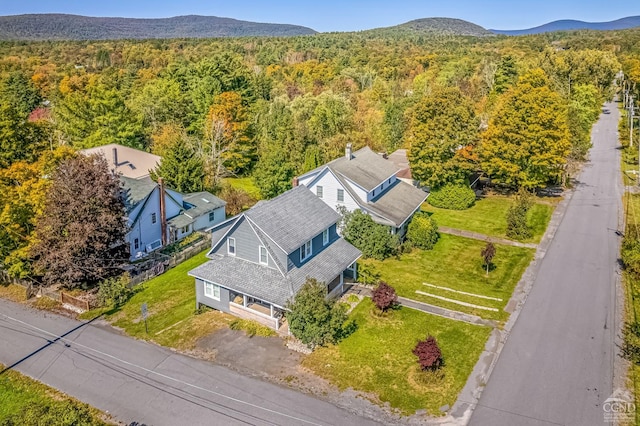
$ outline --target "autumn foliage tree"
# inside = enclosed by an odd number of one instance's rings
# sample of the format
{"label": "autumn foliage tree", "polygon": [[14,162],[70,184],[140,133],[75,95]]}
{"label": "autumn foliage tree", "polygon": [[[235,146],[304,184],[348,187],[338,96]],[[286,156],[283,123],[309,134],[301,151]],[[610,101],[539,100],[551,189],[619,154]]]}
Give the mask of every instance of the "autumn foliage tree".
{"label": "autumn foliage tree", "polygon": [[118,177],[110,173],[105,158],[96,156],[78,156],[62,162],[52,177],[52,183],[48,190],[42,214],[38,216],[36,226],[36,242],[32,248],[36,269],[41,273],[43,285],[62,284],[67,287],[92,286],[121,272],[118,267],[130,257],[125,243],[126,227],[125,211]]}
{"label": "autumn foliage tree", "polygon": [[419,100],[409,112],[408,144],[410,148],[408,154],[413,177],[428,186],[435,188],[451,183],[463,183],[472,169],[472,165],[460,150],[465,147],[475,145],[478,133],[479,121],[474,112],[472,102],[467,98],[456,88],[435,89],[431,94]]}
{"label": "autumn foliage tree", "polygon": [[496,247],[492,242],[488,241],[484,248],[480,250],[483,263],[486,267],[486,272],[488,276],[490,267],[490,266],[494,257],[496,253]]}
{"label": "autumn foliage tree", "polygon": [[422,370],[435,370],[442,366],[444,362],[441,351],[435,337],[429,335],[426,340],[422,340],[418,342],[412,352],[417,356],[419,365]]}
{"label": "autumn foliage tree", "polygon": [[397,294],[394,288],[383,281],[380,281],[372,293],[372,300],[375,305],[380,311],[384,312],[395,305],[397,301]]}
{"label": "autumn foliage tree", "polygon": [[549,87],[547,78],[542,70],[537,69],[522,77],[518,84],[504,94],[496,111],[489,122],[488,129],[483,134],[480,154],[482,169],[492,178],[493,182],[513,187],[536,188],[559,180],[571,148],[566,103],[561,96]]}

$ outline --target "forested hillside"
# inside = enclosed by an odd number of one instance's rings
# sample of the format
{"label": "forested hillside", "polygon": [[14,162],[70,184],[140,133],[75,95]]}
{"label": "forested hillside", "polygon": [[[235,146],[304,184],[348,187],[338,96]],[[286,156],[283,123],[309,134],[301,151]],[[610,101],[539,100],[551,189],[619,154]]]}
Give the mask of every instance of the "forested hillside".
{"label": "forested hillside", "polygon": [[[471,172],[482,172],[503,188],[536,188],[563,182],[571,170],[571,164],[583,158],[590,144],[589,133],[603,100],[613,95],[611,83],[621,67],[637,80],[640,76],[640,30],[616,32],[508,37],[458,37],[417,32],[385,34],[370,32],[275,38],[152,40],[143,41],[3,42],[0,47],[0,267],[19,277],[37,276],[41,271],[33,269],[38,224],[52,176],[59,164],[80,148],[116,143],[143,149],[170,158],[178,158],[186,152],[199,158],[205,180],[196,184],[219,193],[227,176],[252,177],[264,198],[272,197],[290,188],[292,178],[342,154],[348,141],[357,149],[366,145],[379,152],[407,148],[416,179],[433,188],[466,182]],[[163,170],[167,183],[181,172],[181,161],[174,161]]]}
{"label": "forested hillside", "polygon": [[640,16],[631,16],[612,21],[604,22],[588,22],[576,20],[561,20],[550,22],[546,24],[531,28],[518,30],[488,30],[496,34],[509,35],[513,36],[522,35],[538,34],[547,32],[560,31],[589,30],[607,31],[614,30],[619,30],[640,27]]}
{"label": "forested hillside", "polygon": [[92,17],[63,14],[26,14],[24,15],[0,16],[0,40],[100,40],[133,39],[234,37],[255,36],[289,36],[314,34],[316,32],[310,28],[294,25],[250,22],[212,16],[202,16],[192,15],[167,18],[145,19],[106,17]]}

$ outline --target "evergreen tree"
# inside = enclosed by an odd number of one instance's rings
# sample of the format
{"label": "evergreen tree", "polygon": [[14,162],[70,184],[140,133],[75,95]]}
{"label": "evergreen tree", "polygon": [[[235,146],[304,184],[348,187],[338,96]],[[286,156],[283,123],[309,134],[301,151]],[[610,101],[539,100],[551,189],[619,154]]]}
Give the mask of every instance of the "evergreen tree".
{"label": "evergreen tree", "polygon": [[165,151],[165,155],[160,164],[150,175],[154,179],[163,178],[166,186],[179,192],[186,193],[201,191],[205,189],[204,181],[205,177],[204,167],[202,159],[196,155],[193,148],[182,140],[177,140]]}

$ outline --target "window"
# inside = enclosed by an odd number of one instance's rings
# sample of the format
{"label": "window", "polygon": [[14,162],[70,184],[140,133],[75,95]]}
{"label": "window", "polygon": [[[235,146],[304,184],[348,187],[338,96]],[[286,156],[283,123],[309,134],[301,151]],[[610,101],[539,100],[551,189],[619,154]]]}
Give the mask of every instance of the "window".
{"label": "window", "polygon": [[267,247],[261,246],[259,248],[259,263],[264,264],[268,264],[268,256],[266,248]]}
{"label": "window", "polygon": [[392,178],[389,178],[388,183],[391,184]]}
{"label": "window", "polygon": [[301,262],[307,259],[312,253],[312,240],[308,240],[300,249],[300,260]]}
{"label": "window", "polygon": [[319,198],[323,198],[323,187],[319,185],[317,186],[316,187],[316,191],[317,195]]}
{"label": "window", "polygon": [[190,226],[191,225],[187,225],[187,226],[181,228],[181,233],[183,234],[189,232]]}
{"label": "window", "polygon": [[340,202],[344,202],[344,190],[342,189],[337,189],[337,201]]}
{"label": "window", "polygon": [[134,240],[134,250],[138,250],[139,248],[139,239],[137,238],[135,239]]}
{"label": "window", "polygon": [[216,300],[220,300],[220,288],[219,286],[209,282],[204,282],[204,294],[205,296]]}
{"label": "window", "polygon": [[157,216],[155,212],[151,214],[151,218],[152,224],[158,223],[157,222]]}
{"label": "window", "polygon": [[213,222],[215,219],[215,212],[213,211],[209,213],[209,222]]}
{"label": "window", "polygon": [[372,196],[375,197],[376,193],[376,192],[375,188],[372,193]]}
{"label": "window", "polygon": [[231,238],[231,237],[227,239],[227,244],[228,254],[231,255],[235,255],[236,253],[236,243],[235,238]]}
{"label": "window", "polygon": [[324,245],[328,244],[329,240],[329,229],[325,229],[323,232],[322,237],[323,241],[323,245]]}

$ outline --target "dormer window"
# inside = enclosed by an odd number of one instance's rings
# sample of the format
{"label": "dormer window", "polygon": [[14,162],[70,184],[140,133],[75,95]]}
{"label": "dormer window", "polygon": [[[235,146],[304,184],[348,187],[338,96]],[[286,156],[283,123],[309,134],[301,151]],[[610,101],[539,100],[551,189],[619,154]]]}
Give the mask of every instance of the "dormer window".
{"label": "dormer window", "polygon": [[323,232],[322,237],[323,241],[323,245],[327,245],[329,242],[329,229],[325,229]]}
{"label": "dormer window", "polygon": [[304,245],[300,247],[300,261],[302,262],[306,260],[307,258],[311,256],[312,252],[312,240],[308,240]]}
{"label": "dormer window", "polygon": [[227,240],[227,250],[229,255],[235,256],[236,252],[236,243],[235,238],[233,238],[229,237]]}

